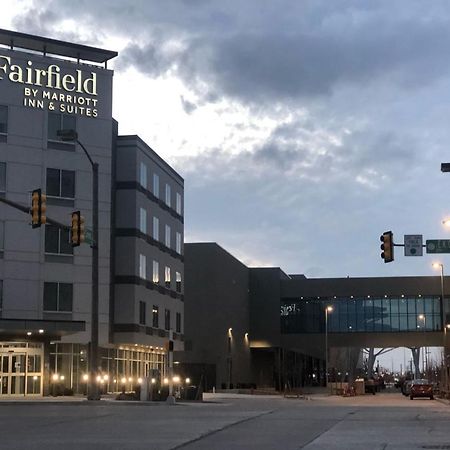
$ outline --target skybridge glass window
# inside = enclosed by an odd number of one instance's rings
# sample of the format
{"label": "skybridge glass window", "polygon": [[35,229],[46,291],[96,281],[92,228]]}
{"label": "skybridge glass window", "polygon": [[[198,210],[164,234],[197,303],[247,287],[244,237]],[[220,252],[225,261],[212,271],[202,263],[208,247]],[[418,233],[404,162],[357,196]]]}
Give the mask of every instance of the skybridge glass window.
{"label": "skybridge glass window", "polygon": [[400,296],[386,297],[375,297],[309,298],[293,299],[284,297],[281,302],[280,318],[282,333],[325,333],[325,306],[333,305],[333,311],[328,314],[328,333],[383,332],[419,332],[442,331],[440,298],[435,296]]}

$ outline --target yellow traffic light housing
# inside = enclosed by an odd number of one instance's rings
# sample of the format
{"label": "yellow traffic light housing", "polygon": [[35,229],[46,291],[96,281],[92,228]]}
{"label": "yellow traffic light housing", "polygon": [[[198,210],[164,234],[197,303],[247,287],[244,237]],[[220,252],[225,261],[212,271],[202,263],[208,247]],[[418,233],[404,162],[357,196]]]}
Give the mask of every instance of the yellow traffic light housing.
{"label": "yellow traffic light housing", "polygon": [[46,195],[41,192],[41,189],[36,189],[32,191],[31,200],[31,206],[30,211],[32,228],[36,228],[46,223]]}
{"label": "yellow traffic light housing", "polygon": [[382,243],[380,247],[382,251],[381,256],[380,254],[381,257],[384,261],[386,263],[392,262],[394,259],[394,252],[393,233],[390,231],[388,231],[383,233],[380,237],[380,239]]}
{"label": "yellow traffic light housing", "polygon": [[85,241],[85,219],[81,215],[80,211],[76,211],[72,213],[71,220],[71,243],[72,247],[78,246]]}

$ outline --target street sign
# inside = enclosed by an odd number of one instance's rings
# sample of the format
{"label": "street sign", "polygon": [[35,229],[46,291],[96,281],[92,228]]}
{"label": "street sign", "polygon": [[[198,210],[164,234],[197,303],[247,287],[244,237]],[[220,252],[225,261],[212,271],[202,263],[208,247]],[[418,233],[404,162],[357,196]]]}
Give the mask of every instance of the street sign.
{"label": "street sign", "polygon": [[404,235],[404,256],[423,256],[423,235]]}
{"label": "street sign", "polygon": [[426,252],[435,254],[440,253],[450,253],[450,239],[445,239],[443,240],[426,240]]}
{"label": "street sign", "polygon": [[85,231],[85,243],[87,243],[91,245],[93,244],[93,233],[91,229],[86,228]]}

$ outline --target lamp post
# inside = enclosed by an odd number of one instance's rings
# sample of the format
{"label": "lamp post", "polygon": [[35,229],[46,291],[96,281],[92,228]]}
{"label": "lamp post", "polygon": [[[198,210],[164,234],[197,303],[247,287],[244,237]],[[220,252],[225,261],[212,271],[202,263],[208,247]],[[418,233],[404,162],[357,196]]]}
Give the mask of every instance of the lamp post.
{"label": "lamp post", "polygon": [[[447,322],[445,303],[444,278],[444,267],[442,263],[433,263],[433,268],[440,268],[440,273],[441,295],[441,303],[442,325],[444,333],[443,336],[443,354],[445,374],[446,374],[445,379],[446,390],[448,385],[447,360],[447,354],[446,350],[447,346],[447,333],[449,326]],[[445,226],[450,226],[450,220],[447,219],[442,222]]]}
{"label": "lamp post", "polygon": [[[422,362],[423,368],[424,373],[426,374],[427,368],[427,348],[424,341],[424,353],[424,354]],[[426,316],[423,314],[419,314],[418,317],[418,319],[423,321],[423,327],[424,339],[425,341],[426,334],[425,336],[426,328]]]}
{"label": "lamp post", "polygon": [[333,307],[329,305],[325,307],[325,383],[327,388],[328,382],[328,314],[332,312],[333,311]]}
{"label": "lamp post", "polygon": [[228,385],[228,389],[231,389],[232,381],[232,329],[231,326],[228,330],[227,337],[227,373]]}
{"label": "lamp post", "polygon": [[93,177],[92,184],[92,242],[91,246],[92,250],[92,281],[91,286],[92,290],[91,313],[91,333],[89,359],[89,370],[90,372],[88,394],[88,400],[100,400],[100,395],[96,381],[99,362],[98,335],[99,321],[99,290],[98,286],[99,282],[98,276],[99,266],[98,233],[98,212],[99,208],[98,189],[98,163],[94,162],[85,147],[78,139],[78,134],[75,130],[69,129],[58,130],[57,135],[64,141],[76,142],[81,147],[91,164]]}

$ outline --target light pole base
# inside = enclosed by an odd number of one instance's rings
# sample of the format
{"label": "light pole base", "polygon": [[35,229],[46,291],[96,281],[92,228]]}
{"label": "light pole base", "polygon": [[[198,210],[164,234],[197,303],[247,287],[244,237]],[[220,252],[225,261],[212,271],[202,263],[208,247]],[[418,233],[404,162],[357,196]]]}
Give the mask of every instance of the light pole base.
{"label": "light pole base", "polygon": [[166,400],[166,403],[170,405],[174,405],[176,404],[176,400],[174,396],[173,395],[169,395]]}

